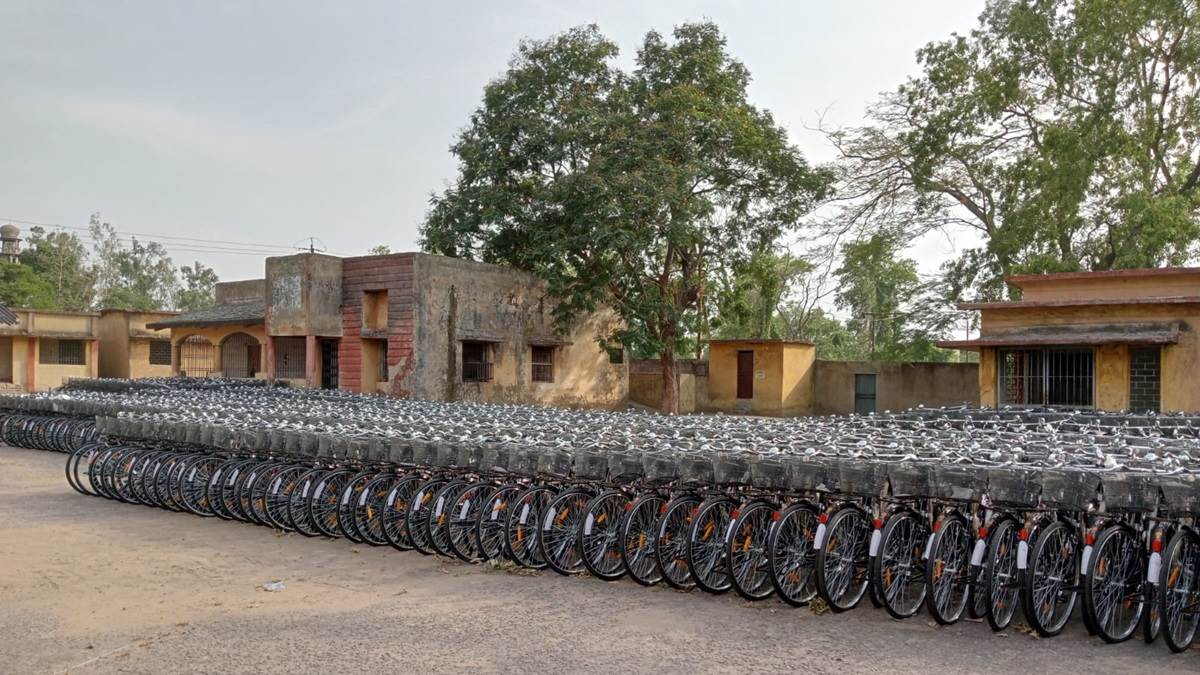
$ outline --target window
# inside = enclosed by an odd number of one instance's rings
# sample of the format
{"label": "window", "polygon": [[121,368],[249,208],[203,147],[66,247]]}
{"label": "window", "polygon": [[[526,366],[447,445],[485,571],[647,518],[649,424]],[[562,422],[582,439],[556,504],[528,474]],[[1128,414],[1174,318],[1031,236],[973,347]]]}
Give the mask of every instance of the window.
{"label": "window", "polygon": [[80,340],[42,338],[39,344],[39,363],[47,365],[86,365],[85,356],[85,342]]}
{"label": "window", "polygon": [[388,290],[371,290],[363,292],[362,306],[363,316],[363,328],[368,331],[386,331],[388,327]]}
{"label": "window", "polygon": [[532,381],[537,382],[554,382],[554,377],[553,368],[554,348],[546,346],[532,346]]}
{"label": "window", "polygon": [[855,412],[858,414],[870,414],[876,412],[876,374],[855,374]]}
{"label": "window", "polygon": [[1130,397],[1129,410],[1138,412],[1147,411],[1158,412],[1161,407],[1161,347],[1135,347],[1130,349]]}
{"label": "window", "polygon": [[153,340],[149,342],[149,363],[152,365],[163,365],[170,366],[172,359],[171,341],[167,340]]}
{"label": "window", "polygon": [[998,367],[998,396],[1000,404],[1025,405],[1040,405],[1089,408],[1094,405],[1094,352],[1090,349],[1049,349],[1002,350],[999,354]]}
{"label": "window", "polygon": [[620,347],[613,347],[607,349],[609,364],[619,365],[624,363],[624,350]]}
{"label": "window", "polygon": [[492,380],[491,345],[485,342],[462,341],[462,382],[483,382]]}
{"label": "window", "polygon": [[276,379],[304,379],[306,375],[306,337],[275,337]]}

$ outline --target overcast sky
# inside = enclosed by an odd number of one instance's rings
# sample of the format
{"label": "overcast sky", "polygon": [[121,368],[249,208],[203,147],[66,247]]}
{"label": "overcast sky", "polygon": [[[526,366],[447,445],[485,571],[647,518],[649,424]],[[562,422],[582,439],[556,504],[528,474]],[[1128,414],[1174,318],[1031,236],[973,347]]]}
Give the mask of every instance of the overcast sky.
{"label": "overcast sky", "polygon": [[[440,190],[456,173],[448,147],[479,101],[484,83],[502,74],[519,39],[544,37],[572,26],[594,22],[622,47],[622,63],[629,65],[645,31],[708,18],[722,26],[732,52],[752,72],[751,100],[773,112],[812,161],[829,161],[833,154],[818,134],[805,130],[823,109],[832,124],[860,122],[865,106],[917,70],[914,54],[924,43],[973,28],[983,0],[781,0],[777,2],[583,2],[520,0],[497,2],[169,2],[71,2],[0,0],[0,217],[80,227],[95,210],[123,232],[269,245],[281,251],[313,235],[333,253],[355,255],[380,242],[398,250],[414,249],[430,192]],[[177,264],[199,259],[227,279],[260,276],[262,256],[195,251],[198,243],[165,239]],[[923,268],[952,251],[948,242],[924,243]]]}

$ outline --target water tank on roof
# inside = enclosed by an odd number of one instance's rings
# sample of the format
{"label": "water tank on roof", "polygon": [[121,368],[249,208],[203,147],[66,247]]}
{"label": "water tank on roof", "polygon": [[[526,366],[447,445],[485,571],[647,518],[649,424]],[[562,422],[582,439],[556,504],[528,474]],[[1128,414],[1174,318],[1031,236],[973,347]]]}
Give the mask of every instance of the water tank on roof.
{"label": "water tank on roof", "polygon": [[0,257],[7,262],[17,262],[20,254],[20,228],[12,224],[7,224],[0,227]]}

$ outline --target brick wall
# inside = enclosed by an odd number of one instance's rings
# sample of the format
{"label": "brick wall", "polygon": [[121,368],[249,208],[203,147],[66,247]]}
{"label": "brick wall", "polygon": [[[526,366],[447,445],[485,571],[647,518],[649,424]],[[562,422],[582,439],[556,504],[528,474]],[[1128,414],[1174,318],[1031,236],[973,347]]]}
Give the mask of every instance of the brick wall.
{"label": "brick wall", "polygon": [[[400,396],[407,395],[403,380],[412,363],[414,320],[413,287],[413,254],[394,254],[382,256],[370,256],[344,259],[343,269],[341,310],[343,323],[342,339],[339,344],[339,387],[362,392],[362,335],[363,322],[362,313],[363,295],[365,291],[388,290],[388,326],[386,334],[371,334],[366,337],[378,339],[386,337],[388,344],[386,360],[391,374],[390,393]],[[398,373],[396,367],[402,367]]]}
{"label": "brick wall", "polygon": [[1161,351],[1160,347],[1135,347],[1130,349],[1130,409],[1134,411],[1158,411],[1161,404],[1160,400],[1161,380],[1160,359]]}

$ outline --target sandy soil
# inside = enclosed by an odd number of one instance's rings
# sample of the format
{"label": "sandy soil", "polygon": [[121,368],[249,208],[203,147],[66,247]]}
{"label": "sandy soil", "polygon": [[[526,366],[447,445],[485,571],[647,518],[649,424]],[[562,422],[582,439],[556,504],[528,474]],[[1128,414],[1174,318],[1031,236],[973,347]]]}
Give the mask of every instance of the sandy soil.
{"label": "sandy soil", "polygon": [[[278,534],[264,528],[110,502],[77,494],[64,482],[62,454],[0,447],[0,673],[89,673],[386,671],[481,672],[724,672],[803,671],[817,673],[1057,673],[1200,672],[1200,650],[1173,657],[1162,644],[1104,645],[1076,625],[1054,640],[1038,640],[1015,630],[997,634],[975,622],[940,629],[924,616],[901,623],[867,607],[843,615],[819,614],[769,601],[752,605],[732,596],[718,597],[545,573],[527,575],[384,549]],[[262,584],[278,579],[287,586],[280,592],[264,592]]]}

